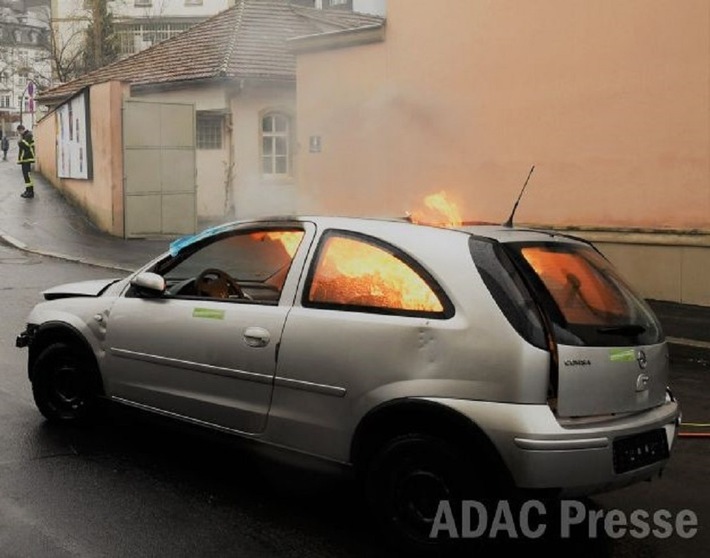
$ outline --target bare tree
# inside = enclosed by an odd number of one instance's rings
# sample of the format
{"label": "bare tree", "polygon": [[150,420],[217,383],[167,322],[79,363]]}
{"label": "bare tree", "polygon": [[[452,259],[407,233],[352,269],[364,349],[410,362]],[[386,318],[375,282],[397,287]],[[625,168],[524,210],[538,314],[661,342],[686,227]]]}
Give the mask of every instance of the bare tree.
{"label": "bare tree", "polygon": [[107,6],[106,0],[89,0],[89,24],[86,31],[83,61],[84,66],[83,70],[87,72],[104,66],[118,59],[118,53],[116,37],[114,30],[113,17]]}
{"label": "bare tree", "polygon": [[51,62],[54,78],[60,82],[65,82],[70,81],[83,73],[83,52],[81,48],[77,48],[76,44],[82,40],[84,36],[85,30],[81,29],[73,30],[69,35],[61,36],[58,29],[51,27],[49,33],[49,57]]}
{"label": "bare tree", "polygon": [[113,26],[113,18],[105,0],[88,0],[75,3],[67,10],[71,3],[63,4],[64,11],[59,14],[52,14],[48,22],[49,30],[49,55],[55,80],[61,82],[70,81],[87,72],[103,66],[117,59],[116,37]]}

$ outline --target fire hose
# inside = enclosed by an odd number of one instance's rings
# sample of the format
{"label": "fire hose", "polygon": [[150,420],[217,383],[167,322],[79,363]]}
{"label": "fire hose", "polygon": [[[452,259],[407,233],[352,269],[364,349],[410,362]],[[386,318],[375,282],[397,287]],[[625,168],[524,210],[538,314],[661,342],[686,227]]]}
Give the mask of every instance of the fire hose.
{"label": "fire hose", "polygon": [[[678,434],[679,437],[692,438],[710,438],[710,431],[694,431],[680,431]],[[681,423],[681,429],[685,427],[701,429],[710,429],[710,423]]]}

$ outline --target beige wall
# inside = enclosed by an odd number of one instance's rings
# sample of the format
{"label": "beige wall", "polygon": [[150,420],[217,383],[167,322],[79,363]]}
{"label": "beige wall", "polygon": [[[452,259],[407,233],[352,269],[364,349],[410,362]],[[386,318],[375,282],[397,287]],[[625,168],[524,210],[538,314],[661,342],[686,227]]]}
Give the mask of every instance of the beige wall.
{"label": "beige wall", "polygon": [[[656,242],[666,229],[710,231],[710,3],[706,0],[537,0],[445,0],[434,9],[428,0],[389,0],[384,43],[298,55],[299,142],[307,147],[310,136],[321,135],[322,153],[301,152],[299,183],[309,210],[344,213],[401,215],[425,195],[444,189],[461,205],[465,219],[504,222],[532,165],[536,168],[515,220],[522,223],[619,229],[638,228],[657,232]],[[707,247],[666,247],[653,251],[633,249],[632,265],[644,291],[671,300],[708,304],[709,288],[697,280],[682,287],[679,276],[707,268]],[[669,264],[675,279],[649,280],[641,270],[652,255]]]}
{"label": "beige wall", "polygon": [[84,209],[94,224],[103,231],[119,236],[123,236],[123,197],[122,192],[123,168],[121,126],[121,112],[123,96],[128,94],[127,87],[119,82],[110,82],[90,87],[91,134],[93,174],[92,180],[65,179],[57,177],[56,158],[56,121],[54,111],[46,117],[35,127],[38,157],[37,167],[41,174],[78,205]]}
{"label": "beige wall", "polygon": [[345,206],[369,212],[377,208],[383,191],[388,211],[401,211],[401,200],[444,188],[456,193],[471,219],[504,220],[531,165],[537,165],[533,179],[518,216],[521,221],[577,225],[710,228],[710,3],[705,0],[598,0],[541,0],[533,3],[514,0],[446,0],[433,10],[428,0],[390,0],[385,43],[299,56],[299,120],[301,144],[314,134],[322,134],[323,154],[302,156],[303,183],[330,206],[342,204],[344,196],[326,196],[344,160],[349,162],[347,176],[339,176],[340,190],[378,195],[364,195],[361,207]]}

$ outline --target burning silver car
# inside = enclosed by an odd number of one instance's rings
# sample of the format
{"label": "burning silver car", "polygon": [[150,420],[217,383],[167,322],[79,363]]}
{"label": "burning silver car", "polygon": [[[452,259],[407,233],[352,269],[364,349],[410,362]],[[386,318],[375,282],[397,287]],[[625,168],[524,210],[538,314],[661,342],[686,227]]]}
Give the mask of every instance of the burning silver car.
{"label": "burning silver car", "polygon": [[513,487],[579,495],[612,489],[657,476],[667,463],[676,434],[679,406],[667,390],[668,352],[657,318],[593,245],[558,233],[497,226],[429,227],[401,220],[323,217],[294,217],[235,222],[174,242],[169,251],[125,279],[82,283],[51,289],[33,310],[16,344],[29,347],[28,370],[37,407],[50,420],[64,422],[90,421],[101,398],[349,465],[360,473],[375,514],[404,537],[425,539],[439,500]]}

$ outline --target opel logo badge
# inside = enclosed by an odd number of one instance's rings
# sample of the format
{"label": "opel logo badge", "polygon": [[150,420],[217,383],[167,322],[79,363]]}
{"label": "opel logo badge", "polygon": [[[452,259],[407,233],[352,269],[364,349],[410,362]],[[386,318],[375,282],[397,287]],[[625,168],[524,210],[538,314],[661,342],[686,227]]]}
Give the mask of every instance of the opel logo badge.
{"label": "opel logo badge", "polygon": [[638,377],[636,383],[636,392],[640,392],[648,390],[650,378],[648,375],[642,373]]}
{"label": "opel logo badge", "polygon": [[641,369],[645,369],[648,363],[646,355],[644,351],[640,349],[637,353],[636,359]]}

